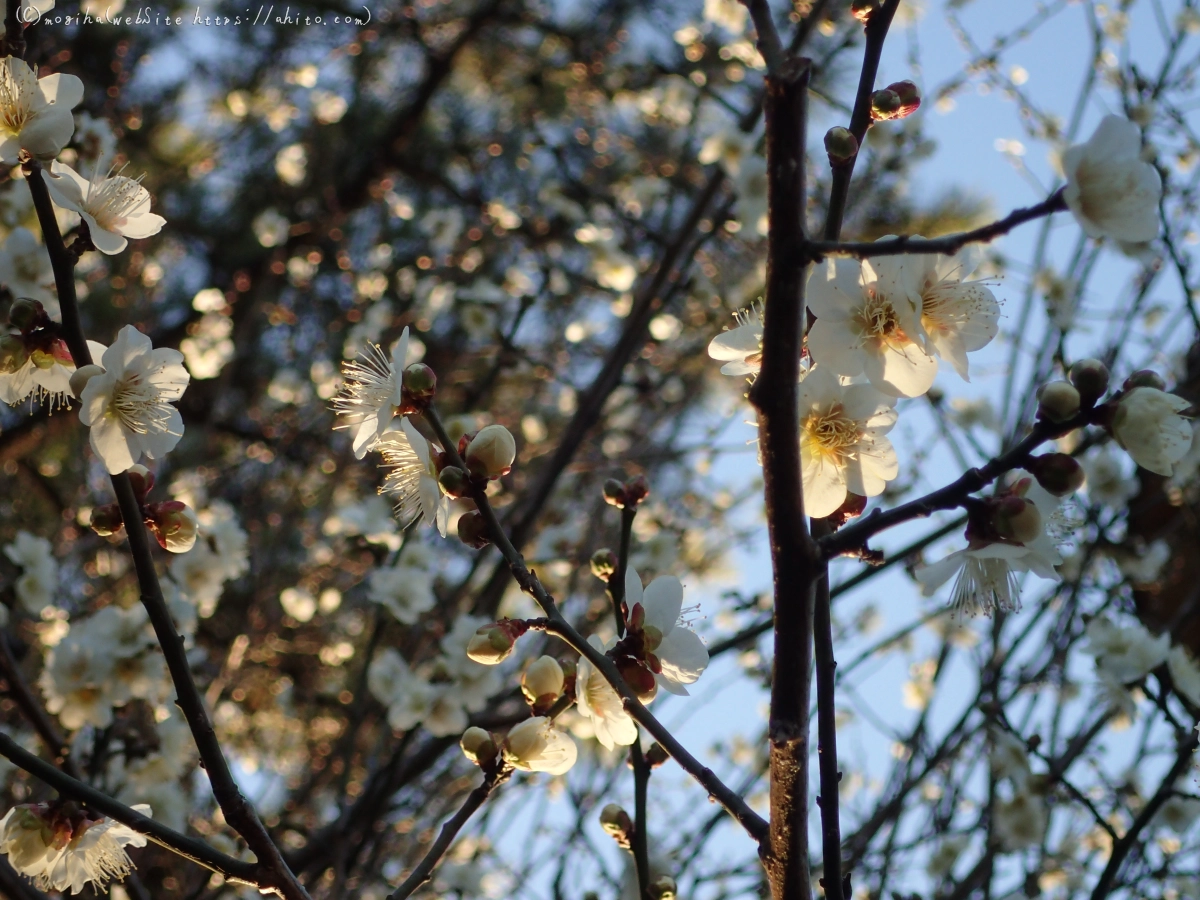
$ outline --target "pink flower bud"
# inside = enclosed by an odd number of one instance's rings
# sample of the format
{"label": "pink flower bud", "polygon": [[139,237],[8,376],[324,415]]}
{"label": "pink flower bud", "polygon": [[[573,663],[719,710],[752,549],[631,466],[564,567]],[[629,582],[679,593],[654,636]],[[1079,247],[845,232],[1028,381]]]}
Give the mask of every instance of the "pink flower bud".
{"label": "pink flower bud", "polygon": [[155,483],[154,475],[144,465],[136,464],[127,471],[130,482],[135,494],[140,502],[144,502]]}
{"label": "pink flower bud", "polygon": [[491,543],[488,533],[487,524],[479,510],[473,510],[461,515],[458,520],[457,529],[459,539],[465,544],[475,549],[482,549]]}
{"label": "pink flower bud", "polygon": [[9,323],[25,333],[50,322],[41,303],[37,301],[21,297],[13,302],[9,311]]}
{"label": "pink flower bud", "polygon": [[610,548],[601,548],[592,555],[590,563],[592,573],[601,580],[608,582],[617,569],[619,561],[615,553]]}
{"label": "pink flower bud", "polygon": [[1033,474],[1043,489],[1058,497],[1066,496],[1082,488],[1085,481],[1085,474],[1082,467],[1072,456],[1061,453],[1050,453],[1030,458],[1025,468]]}
{"label": "pink flower bud", "polygon": [[1110,379],[1110,374],[1107,367],[1100,360],[1092,359],[1082,359],[1073,364],[1068,372],[1071,383],[1078,389],[1083,404],[1091,406],[1107,391]]}
{"label": "pink flower bud", "polygon": [[465,460],[471,474],[489,479],[499,478],[508,473],[515,459],[516,451],[515,441],[511,433],[502,425],[494,424],[486,426],[477,433],[467,447]]}
{"label": "pink flower bud", "polygon": [[117,504],[107,504],[94,509],[91,515],[90,526],[96,534],[107,537],[119,533],[123,528],[123,521],[121,512]]}

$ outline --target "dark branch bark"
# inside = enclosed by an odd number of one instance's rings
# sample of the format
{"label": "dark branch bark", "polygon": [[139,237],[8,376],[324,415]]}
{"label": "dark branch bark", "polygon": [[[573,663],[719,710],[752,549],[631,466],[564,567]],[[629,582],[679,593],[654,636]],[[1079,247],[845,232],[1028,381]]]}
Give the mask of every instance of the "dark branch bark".
{"label": "dark branch bark", "polygon": [[770,844],[764,860],[774,900],[803,900],[811,895],[807,828],[808,728],[813,591],[819,572],[819,551],[808,529],[803,507],[797,390],[805,314],[804,285],[805,268],[796,263],[805,256],[805,148],[807,95],[810,72],[808,60],[791,60],[778,77],[768,77],[765,107],[769,211],[768,255],[761,372],[748,395],[757,412],[764,481],[765,505],[774,578],[775,652],[770,707]]}

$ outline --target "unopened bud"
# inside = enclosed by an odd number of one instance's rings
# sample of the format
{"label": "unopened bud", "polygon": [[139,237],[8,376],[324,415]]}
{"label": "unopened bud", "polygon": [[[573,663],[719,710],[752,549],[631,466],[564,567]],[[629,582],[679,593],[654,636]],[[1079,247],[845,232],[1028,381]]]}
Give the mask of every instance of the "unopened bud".
{"label": "unopened bud", "polygon": [[591,570],[594,576],[606,582],[616,573],[619,561],[616,554],[610,548],[602,548],[594,552],[590,560]]}
{"label": "unopened bud", "polygon": [[470,442],[466,449],[466,463],[471,474],[492,479],[500,478],[509,472],[515,459],[516,445],[512,435],[503,425],[493,424],[482,428]]}
{"label": "unopened bud", "polygon": [[470,727],[463,734],[459,743],[463,753],[468,759],[477,764],[486,764],[495,758],[498,751],[498,747],[492,734],[484,729],[477,727]]}
{"label": "unopened bud", "polygon": [[1080,393],[1082,404],[1091,406],[1107,391],[1110,379],[1110,373],[1104,363],[1099,360],[1089,358],[1080,360],[1073,364],[1068,372],[1070,380]]}
{"label": "unopened bud", "polygon": [[160,503],[152,504],[145,507],[146,523],[154,533],[160,545],[169,552],[178,553],[185,553],[194,546],[198,532],[198,521],[194,511],[180,501],[165,501]]}
{"label": "unopened bud", "polygon": [[482,626],[477,630],[468,643],[467,656],[475,662],[485,665],[496,665],[504,661],[512,653],[518,638],[528,630],[528,626],[521,620],[504,619],[497,622]]}
{"label": "unopened bud", "polygon": [[606,480],[603,486],[603,493],[605,501],[609,504],[618,508],[623,508],[625,504],[625,491],[624,484],[618,480],[610,478]]}
{"label": "unopened bud", "polygon": [[77,369],[70,377],[69,382],[69,386],[72,393],[77,399],[81,397],[84,389],[92,377],[101,374],[105,371],[102,366],[94,364],[90,364]]}
{"label": "unopened bud", "polygon": [[461,515],[458,520],[457,529],[459,539],[465,544],[475,549],[482,549],[491,543],[487,533],[487,524],[481,513],[477,510],[472,510]]}
{"label": "unopened bud", "polygon": [[875,12],[878,7],[878,0],[852,0],[851,7],[851,13],[856,19],[865,24],[869,21],[871,15]]}
{"label": "unopened bud", "polygon": [[440,471],[438,481],[442,489],[449,497],[460,498],[468,494],[470,488],[468,474],[456,466],[447,466]]}
{"label": "unopened bud", "polygon": [[414,399],[426,401],[432,398],[436,392],[437,378],[431,367],[422,363],[415,363],[404,369],[402,377],[402,386]]}
{"label": "unopened bud", "polygon": [[7,334],[0,337],[0,375],[10,375],[16,372],[24,366],[29,357],[23,341],[16,335]]}
{"label": "unopened bud", "polygon": [[992,524],[997,534],[1004,539],[1023,544],[1031,542],[1042,534],[1042,518],[1034,504],[1020,497],[1010,495],[999,499],[993,511]]}
{"label": "unopened bud", "polygon": [[895,118],[901,107],[900,96],[890,89],[885,88],[874,92],[871,97],[871,119],[879,121]]}
{"label": "unopened bud", "polygon": [[642,703],[649,703],[656,695],[658,687],[654,674],[648,669],[634,660],[627,659],[617,663],[617,667],[623,678]]}
{"label": "unopened bud", "polygon": [[1081,404],[1080,392],[1071,383],[1064,381],[1054,381],[1041,386],[1037,391],[1038,407],[1037,417],[1054,423],[1064,422],[1075,416],[1079,411]]}
{"label": "unopened bud", "polygon": [[144,502],[155,483],[155,478],[152,472],[142,465],[136,464],[126,471],[135,494],[140,502]]}
{"label": "unopened bud", "polygon": [[639,475],[626,481],[624,487],[625,505],[630,506],[638,504],[648,496],[650,492],[649,484],[644,475]]}
{"label": "unopened bud", "polygon": [[918,87],[911,80],[904,80],[887,85],[886,89],[896,94],[900,101],[899,111],[891,117],[897,119],[907,117],[916,111],[921,106],[921,99]]}
{"label": "unopened bud", "polygon": [[656,768],[664,764],[670,758],[667,752],[660,743],[654,742],[647,750],[645,756],[647,762],[651,768]]}
{"label": "unopened bud", "polygon": [[1152,370],[1144,369],[1133,373],[1124,381],[1123,388],[1126,390],[1131,390],[1137,387],[1148,387],[1156,389],[1160,391],[1165,391],[1166,387],[1166,382],[1160,375]]}
{"label": "unopened bud", "polygon": [[626,849],[630,846],[635,827],[631,817],[619,804],[609,803],[601,811],[599,819],[602,828],[617,841],[618,845]]}
{"label": "unopened bud", "polygon": [[[528,666],[522,678],[522,691],[529,703],[547,708],[554,703],[563,691],[565,679],[564,671],[558,661],[551,656],[543,655]],[[548,703],[544,702],[548,698]]]}
{"label": "unopened bud", "polygon": [[1085,482],[1085,474],[1081,465],[1072,456],[1062,453],[1050,453],[1031,458],[1025,466],[1035,477],[1043,489],[1056,496],[1063,497],[1080,490]]}
{"label": "unopened bud", "polygon": [[649,888],[649,895],[657,900],[675,900],[677,893],[677,886],[675,881],[671,876],[665,875],[661,875],[652,879]]}
{"label": "unopened bud", "polygon": [[837,166],[845,163],[855,158],[859,150],[859,144],[853,133],[843,126],[836,126],[828,130],[824,138],[824,144],[831,166]]}
{"label": "unopened bud", "polygon": [[21,298],[14,301],[9,310],[9,321],[11,325],[23,331],[28,331],[38,326],[47,318],[41,303],[37,301],[25,298]]}
{"label": "unopened bud", "polygon": [[108,504],[95,508],[91,513],[90,526],[96,534],[107,537],[119,533],[123,527],[123,521],[121,512],[117,504]]}

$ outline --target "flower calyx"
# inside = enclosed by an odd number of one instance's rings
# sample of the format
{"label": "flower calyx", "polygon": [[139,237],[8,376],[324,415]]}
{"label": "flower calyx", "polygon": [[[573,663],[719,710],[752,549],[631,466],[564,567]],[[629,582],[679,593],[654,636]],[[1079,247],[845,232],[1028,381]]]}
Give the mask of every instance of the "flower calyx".
{"label": "flower calyx", "polygon": [[608,653],[625,680],[643,703],[649,702],[657,694],[657,682],[654,676],[662,671],[661,663],[654,652],[662,642],[663,636],[657,627],[645,625],[645,610],[641,603],[635,603],[627,616],[626,633]]}
{"label": "flower calyx", "polygon": [[1032,483],[1032,478],[1023,478],[1006,490],[989,497],[972,499],[968,506],[968,521],[966,536],[971,546],[976,548],[996,543],[1023,546],[1037,539],[1043,533],[1043,522],[1041,514],[1032,501],[1025,499],[1025,494]]}
{"label": "flower calyx", "polygon": [[485,665],[498,665],[510,656],[518,639],[529,629],[529,625],[525,620],[502,619],[496,622],[479,627],[468,643],[467,656],[475,662]]}
{"label": "flower calyx", "polygon": [[401,376],[401,403],[399,409],[400,415],[409,415],[423,411],[435,397],[437,384],[436,374],[432,368],[423,363],[415,363],[405,368]]}
{"label": "flower calyx", "polygon": [[609,582],[616,573],[619,565],[617,554],[609,548],[601,548],[594,552],[590,559],[590,567],[593,575],[604,582]]}
{"label": "flower calyx", "polygon": [[905,80],[890,84],[886,87],[873,93],[871,100],[871,117],[873,121],[880,121],[902,119],[914,113],[922,105],[918,87],[911,81]]}

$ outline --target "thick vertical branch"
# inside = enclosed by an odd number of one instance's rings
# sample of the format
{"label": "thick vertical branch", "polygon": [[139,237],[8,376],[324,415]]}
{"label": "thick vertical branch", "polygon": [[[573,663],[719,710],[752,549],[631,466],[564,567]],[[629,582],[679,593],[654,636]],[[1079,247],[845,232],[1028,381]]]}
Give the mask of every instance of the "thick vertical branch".
{"label": "thick vertical branch", "polygon": [[810,72],[808,60],[790,60],[776,77],[768,77],[765,109],[769,194],[769,228],[762,367],[749,396],[758,413],[759,440],[764,474],[765,500],[774,577],[775,650],[770,709],[770,842],[764,861],[774,900],[806,900],[811,894],[807,829],[808,729],[813,590],[819,568],[819,553],[808,528],[803,509],[797,392],[805,308],[804,293],[806,234],[804,230],[806,105]]}
{"label": "thick vertical branch", "polygon": [[647,803],[648,785],[651,769],[641,748],[641,733],[630,748],[630,757],[634,774],[635,794],[635,827],[632,846],[641,900],[649,900],[650,873],[647,822]]}
{"label": "thick vertical branch", "polygon": [[21,8],[24,0],[6,0],[4,24],[5,28],[4,51],[3,55],[23,59],[26,51],[26,42],[24,36],[24,26],[21,15]]}

